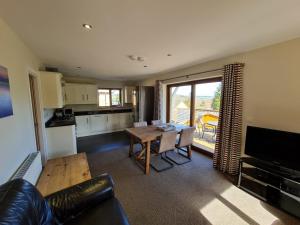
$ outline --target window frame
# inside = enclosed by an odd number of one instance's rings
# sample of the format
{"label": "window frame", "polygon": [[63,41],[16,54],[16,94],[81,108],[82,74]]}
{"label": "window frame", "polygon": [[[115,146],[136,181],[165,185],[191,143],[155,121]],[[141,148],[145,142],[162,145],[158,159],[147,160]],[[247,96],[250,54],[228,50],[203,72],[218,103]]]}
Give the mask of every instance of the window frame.
{"label": "window frame", "polygon": [[[122,105],[122,88],[98,88],[97,92],[98,94],[98,107],[109,107],[118,106]],[[108,90],[109,92],[109,101],[110,105],[108,106],[100,106],[99,103],[99,90]],[[118,90],[119,92],[119,100],[120,104],[114,105],[112,105],[112,90]]]}

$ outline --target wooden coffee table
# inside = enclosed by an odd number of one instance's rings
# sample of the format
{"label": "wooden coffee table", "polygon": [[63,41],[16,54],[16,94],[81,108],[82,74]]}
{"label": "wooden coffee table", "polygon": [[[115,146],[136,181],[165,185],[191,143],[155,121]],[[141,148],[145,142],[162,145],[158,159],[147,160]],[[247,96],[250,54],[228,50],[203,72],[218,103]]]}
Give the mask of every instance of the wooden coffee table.
{"label": "wooden coffee table", "polygon": [[79,154],[72,155],[70,156],[64,157],[48,160],[48,161],[40,177],[38,182],[37,187],[43,196],[46,196],[53,193],[63,189],[85,181],[91,179],[91,176],[86,155],[84,152]]}

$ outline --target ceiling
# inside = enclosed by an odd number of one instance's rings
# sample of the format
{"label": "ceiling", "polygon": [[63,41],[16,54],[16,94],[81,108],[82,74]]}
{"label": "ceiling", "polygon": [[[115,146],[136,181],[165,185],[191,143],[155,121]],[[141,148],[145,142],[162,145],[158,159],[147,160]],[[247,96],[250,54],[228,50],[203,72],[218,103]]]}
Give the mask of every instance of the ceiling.
{"label": "ceiling", "polygon": [[[295,38],[300,36],[300,0],[228,0],[224,1],[216,0],[77,0],[0,0],[0,15],[24,41],[42,61],[45,65],[57,67],[66,74],[109,79],[117,79],[132,80],[141,79],[147,76],[181,68],[275,43]],[[132,61],[127,56],[132,55],[145,57],[145,62]],[[85,23],[93,25],[92,31],[85,30],[81,25]]]}

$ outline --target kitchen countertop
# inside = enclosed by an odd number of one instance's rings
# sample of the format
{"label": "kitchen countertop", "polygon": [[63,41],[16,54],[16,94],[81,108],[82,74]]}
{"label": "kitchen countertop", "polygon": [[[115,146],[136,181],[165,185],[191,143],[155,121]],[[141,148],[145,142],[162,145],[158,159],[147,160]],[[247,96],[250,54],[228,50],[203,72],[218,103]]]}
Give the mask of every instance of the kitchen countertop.
{"label": "kitchen countertop", "polygon": [[67,119],[59,119],[55,117],[53,117],[46,122],[45,127],[47,128],[56,127],[67,126],[71,126],[76,124],[75,119],[75,117],[73,116]]}
{"label": "kitchen countertop", "polygon": [[95,107],[95,108],[77,109],[74,110],[74,115],[77,116],[86,115],[103,114],[121,113],[132,112],[132,107],[117,107],[101,108]]}

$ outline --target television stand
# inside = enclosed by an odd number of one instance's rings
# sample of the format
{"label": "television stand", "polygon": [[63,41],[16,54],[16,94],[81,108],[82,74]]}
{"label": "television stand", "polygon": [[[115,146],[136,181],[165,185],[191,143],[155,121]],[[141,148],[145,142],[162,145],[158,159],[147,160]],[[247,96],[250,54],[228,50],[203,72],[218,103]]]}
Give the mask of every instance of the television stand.
{"label": "television stand", "polygon": [[280,208],[289,213],[295,216],[300,217],[300,186],[299,171],[295,171],[280,167],[276,165],[276,166],[264,161],[249,157],[242,157],[240,160],[240,167],[239,172],[238,187],[246,191],[262,200],[267,202],[276,207]]}

